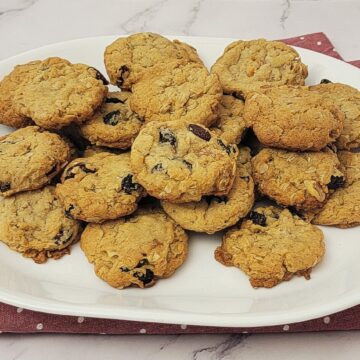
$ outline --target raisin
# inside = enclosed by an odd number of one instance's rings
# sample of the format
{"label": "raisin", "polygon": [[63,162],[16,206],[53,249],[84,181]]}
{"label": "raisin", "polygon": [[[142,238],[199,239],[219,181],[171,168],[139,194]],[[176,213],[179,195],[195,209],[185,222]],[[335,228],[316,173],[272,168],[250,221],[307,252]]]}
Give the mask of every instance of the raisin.
{"label": "raisin", "polygon": [[96,71],[96,78],[97,80],[101,80],[104,85],[108,85],[109,83],[108,81],[100,71],[93,67],[90,67]]}
{"label": "raisin", "polygon": [[320,82],[320,84],[326,84],[331,83],[333,82],[327,79],[322,79]]}
{"label": "raisin", "polygon": [[333,176],[332,174],[330,181],[327,185],[328,188],[334,190],[338,188],[343,187],[345,183],[345,180],[343,176]]}
{"label": "raisin", "polygon": [[137,191],[139,188],[139,184],[132,181],[133,177],[134,176],[130,174],[123,178],[121,185],[121,190],[122,190],[127,194],[131,194],[132,191]]}
{"label": "raisin", "polygon": [[141,260],[140,260],[136,266],[135,267],[135,268],[139,268],[145,266],[143,265],[148,265],[149,263],[149,261],[145,258]]}
{"label": "raisin", "polygon": [[115,111],[110,112],[103,117],[103,122],[108,125],[114,126],[118,124],[119,120],[120,112],[119,110],[115,110]]}
{"label": "raisin", "polygon": [[0,192],[5,192],[11,189],[11,184],[8,182],[0,182]]}
{"label": "raisin", "polygon": [[62,245],[66,244],[71,237],[73,233],[65,234],[63,229],[60,229],[60,230],[54,238],[54,241],[56,245]]}
{"label": "raisin", "polygon": [[124,101],[121,100],[117,98],[106,98],[105,102],[108,103],[120,103],[124,104]]}
{"label": "raisin", "polygon": [[249,219],[255,224],[262,226],[266,226],[266,216],[255,211],[251,211],[249,215]]}
{"label": "raisin", "polygon": [[220,139],[217,140],[218,144],[222,147],[222,149],[226,151],[229,156],[233,150],[234,153],[235,152],[235,148],[231,145],[227,145]]}
{"label": "raisin", "polygon": [[142,281],[144,285],[148,284],[149,283],[153,280],[154,276],[154,274],[152,270],[148,269],[147,268],[145,274],[140,272],[136,272],[132,275],[137,278],[141,281]]}
{"label": "raisin", "polygon": [[120,271],[123,272],[129,272],[130,270],[130,269],[124,266],[122,266],[121,268],[120,266]]}
{"label": "raisin", "polygon": [[65,208],[65,213],[64,211],[66,217],[70,219],[73,219],[73,216],[71,215],[71,211],[75,208],[74,205],[70,204],[70,205],[66,210]]}
{"label": "raisin", "polygon": [[152,173],[159,171],[163,171],[164,169],[161,163],[158,163],[160,164],[156,164],[151,170],[151,174]]}
{"label": "raisin", "polygon": [[211,137],[211,136],[210,132],[209,132],[202,127],[198,125],[194,124],[190,124],[189,127],[189,131],[190,131],[195,135],[203,140],[208,141],[210,141]]}
{"label": "raisin", "polygon": [[160,143],[168,143],[173,146],[176,146],[176,137],[172,131],[168,129],[161,129],[159,135],[159,139]]}
{"label": "raisin", "polygon": [[183,160],[183,162],[187,168],[191,171],[192,169],[192,164],[189,162],[185,160]]}
{"label": "raisin", "polygon": [[95,169],[91,169],[87,168],[85,163],[80,163],[76,164],[67,169],[65,177],[65,180],[67,180],[75,177],[76,175],[77,174],[72,171],[77,168],[81,171],[85,173],[95,173],[96,171]]}
{"label": "raisin", "polygon": [[129,72],[130,69],[125,65],[123,65],[119,68],[118,73],[118,78],[116,84],[116,85],[120,87],[122,86],[124,82],[124,78],[128,76]]}
{"label": "raisin", "polygon": [[228,200],[229,199],[225,196],[217,196],[211,195],[209,196],[204,196],[203,199],[208,203],[206,204],[210,205],[212,201],[213,202],[221,203],[222,202],[226,203]]}
{"label": "raisin", "polygon": [[241,101],[245,102],[245,98],[242,94],[235,92],[234,91],[231,95],[237,99],[241,100]]}

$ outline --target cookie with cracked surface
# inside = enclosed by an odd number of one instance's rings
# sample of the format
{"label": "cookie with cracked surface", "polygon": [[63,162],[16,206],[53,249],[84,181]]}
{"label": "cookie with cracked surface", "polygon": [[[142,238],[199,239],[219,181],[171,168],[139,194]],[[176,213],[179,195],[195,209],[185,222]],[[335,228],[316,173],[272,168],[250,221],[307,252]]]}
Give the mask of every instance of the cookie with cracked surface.
{"label": "cookie with cracked surface", "polygon": [[156,121],[168,121],[181,120],[185,122],[194,122],[209,126],[216,120],[219,103],[222,95],[222,90],[217,76],[213,74],[209,74],[207,69],[203,66],[197,63],[180,64],[175,62],[162,67],[157,67],[157,71],[153,71],[147,76],[133,86],[133,94],[130,100],[130,105],[131,109],[144,118],[145,122]]}
{"label": "cookie with cracked surface", "polygon": [[158,279],[170,277],[182,264],[186,258],[188,247],[187,241],[188,237],[184,230],[160,210],[141,210],[130,216],[113,221],[109,221],[102,224],[89,224],[83,233],[81,239],[81,247],[87,258],[94,266],[96,275],[113,287],[120,289],[131,286],[136,286],[143,288],[154,285]]}
{"label": "cookie with cracked surface", "polygon": [[236,160],[238,152],[236,146],[227,144],[215,135],[210,133],[208,129],[198,124],[187,124],[181,121],[173,121],[169,122],[150,122],[143,127],[133,144],[131,154],[131,165],[137,180],[147,191],[151,195],[159,199],[178,203],[195,201],[199,201],[203,195],[215,195],[219,196],[227,194],[230,190],[234,182],[236,169]]}
{"label": "cookie with cracked surface", "polygon": [[189,60],[189,62],[200,63],[198,64],[204,65],[198,54],[196,49],[192,46],[184,42],[182,42],[176,39],[177,40],[173,40],[173,44],[182,52],[183,52],[182,58],[186,59],[187,57]]}
{"label": "cookie with cracked surface", "polygon": [[315,226],[306,222],[286,209],[269,206],[260,208],[250,213],[250,218],[243,221],[239,229],[232,229],[224,235],[221,246],[215,250],[215,259],[224,265],[237,267],[248,276],[251,284],[255,288],[260,287],[271,288],[283,281],[289,280],[293,275],[299,275],[309,279],[312,268],[320,262],[325,253],[324,237],[322,231]]}
{"label": "cookie with cracked surface", "polygon": [[252,128],[257,137],[263,145],[292,150],[308,150],[317,151],[323,148],[328,144],[333,143],[340,135],[343,129],[344,115],[342,111],[331,101],[327,99],[317,92],[310,91],[309,87],[290,86],[271,87],[262,88],[261,93],[253,93],[249,95],[245,103],[244,116],[248,126]]}
{"label": "cookie with cracked surface", "polygon": [[130,148],[133,141],[139,132],[143,124],[142,118],[131,110],[128,103],[131,95],[130,92],[123,91],[121,92],[110,92],[105,100],[104,104],[96,111],[94,115],[79,127],[81,134],[93,144],[100,146],[115,148],[126,149]]}
{"label": "cookie with cracked surface", "polygon": [[73,64],[64,59],[58,58],[49,58],[42,61],[35,67],[28,67],[26,77],[26,81],[21,82],[14,94],[13,101],[16,112],[22,116],[30,118],[38,125],[47,129],[59,129],[72,123],[81,123],[91,116],[94,112],[102,103],[107,93],[106,80],[95,68],[82,64]]}
{"label": "cookie with cracked surface", "polygon": [[38,190],[20,193],[0,201],[0,238],[9,248],[22,254],[26,257],[31,258],[37,263],[42,263],[46,262],[48,258],[59,259],[64,255],[70,253],[70,246],[77,241],[82,229],[80,225],[77,221],[67,218],[64,214],[63,210],[54,194],[54,187],[47,186],[42,189]]}
{"label": "cookie with cracked surface", "polygon": [[89,222],[94,222],[98,223],[130,214],[136,210],[138,201],[145,195],[144,189],[134,179],[133,173],[130,167],[130,154],[126,153],[118,155],[105,152],[84,158],[79,158],[73,161],[65,168],[61,179],[62,183],[57,185],[56,190],[56,195],[64,208],[67,215],[73,218]]}
{"label": "cookie with cracked surface", "polygon": [[29,126],[15,131],[1,138],[0,139],[0,195],[5,196],[9,196],[21,191],[38,189],[51,181],[66,165],[70,160],[72,153],[69,145],[58,135],[43,130],[36,126]]}
{"label": "cookie with cracked surface", "polygon": [[228,195],[219,196],[203,196],[200,202],[193,202],[182,204],[177,204],[164,201],[161,202],[164,211],[177,223],[185,229],[204,233],[212,234],[233,225],[248,214],[252,207],[254,202],[254,184],[249,170],[250,164],[250,150],[247,148],[240,148],[239,151],[237,169],[234,183]]}
{"label": "cookie with cracked surface", "polygon": [[305,213],[305,217],[311,220],[313,224],[334,226],[342,228],[349,228],[360,224],[360,153],[354,153],[347,151],[339,151],[338,156],[340,161],[345,170],[346,178],[344,187],[337,189],[330,197],[320,211],[310,212]]}
{"label": "cookie with cracked surface", "polygon": [[345,176],[338,159],[335,153],[328,149],[323,152],[305,152],[301,153],[293,152],[277,149],[265,148],[252,158],[253,177],[258,189],[260,193],[267,196],[283,206],[292,206],[299,210],[309,210],[321,207],[335,189],[344,186]]}
{"label": "cookie with cracked surface", "polygon": [[360,91],[348,85],[337,83],[323,83],[312,87],[311,85],[310,90],[315,91],[323,95],[327,99],[333,102],[344,114],[344,127],[339,138],[336,140],[336,146],[340,149],[350,149],[360,147]]}
{"label": "cookie with cracked surface", "polygon": [[168,63],[174,61],[185,64],[192,61],[199,62],[199,58],[189,45],[178,42],[174,42],[158,34],[147,32],[133,34],[127,37],[119,38],[105,48],[104,59],[106,70],[112,84],[117,86],[124,90],[131,90],[132,86],[140,80],[156,66],[164,66]]}
{"label": "cookie with cracked surface", "polygon": [[226,47],[223,54],[215,63],[211,68],[211,72],[218,75],[225,93],[230,94],[234,93],[246,97],[249,92],[258,90],[262,86],[267,85],[276,86],[288,84],[289,85],[304,85],[304,81],[308,74],[306,65],[302,63],[299,55],[294,49],[289,46],[277,41],[268,41],[264,39],[247,41],[235,41]]}
{"label": "cookie with cracked surface", "polygon": [[229,143],[239,144],[242,139],[246,129],[247,129],[245,121],[243,117],[244,105],[244,101],[231,95],[223,95],[221,98],[218,111],[218,118],[215,124],[210,130],[215,132],[216,134]]}

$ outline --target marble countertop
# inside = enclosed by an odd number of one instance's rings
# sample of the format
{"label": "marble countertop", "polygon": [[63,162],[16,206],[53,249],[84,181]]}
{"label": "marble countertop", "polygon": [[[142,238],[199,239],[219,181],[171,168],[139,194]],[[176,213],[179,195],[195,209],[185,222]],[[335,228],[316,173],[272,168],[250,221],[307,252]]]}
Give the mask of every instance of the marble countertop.
{"label": "marble countertop", "polygon": [[[325,32],[332,41],[337,51],[347,60],[360,59],[360,44],[358,40],[360,9],[360,0],[173,0],[0,0],[0,31],[1,37],[0,60],[33,48],[56,42],[90,36],[131,33],[141,31],[152,31],[173,35],[188,35],[245,38],[267,37],[272,39],[289,37],[319,31]],[[266,356],[268,360],[285,358],[293,360],[300,359],[355,359],[360,349],[360,332],[334,332],[328,333],[256,335],[185,335],[173,336],[45,335],[0,335],[0,360],[31,359],[75,359],[80,357],[87,360],[98,359],[104,360],[117,358],[130,359],[171,359],[175,360],[190,359],[258,359]]]}

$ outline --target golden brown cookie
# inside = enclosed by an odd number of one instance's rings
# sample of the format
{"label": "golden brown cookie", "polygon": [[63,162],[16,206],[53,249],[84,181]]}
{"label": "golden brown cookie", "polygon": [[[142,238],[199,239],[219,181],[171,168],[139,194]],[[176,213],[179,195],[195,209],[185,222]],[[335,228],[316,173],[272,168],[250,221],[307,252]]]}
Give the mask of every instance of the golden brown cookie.
{"label": "golden brown cookie", "polygon": [[304,81],[308,74],[306,65],[302,64],[299,54],[291,47],[283,43],[276,41],[268,41],[264,39],[247,41],[235,41],[226,47],[223,54],[211,68],[211,72],[218,75],[220,81],[225,93],[230,94],[234,93],[246,97],[249,92],[256,91],[262,86],[267,85],[276,86],[288,84],[289,85],[304,85]]}
{"label": "golden brown cookie", "polygon": [[200,232],[204,232],[211,234],[233,225],[248,214],[252,207],[254,202],[254,183],[251,176],[250,153],[249,149],[243,147],[239,149],[239,154],[237,162],[237,169],[234,183],[230,191],[227,195],[219,196],[205,196],[198,202],[193,202],[182,204],[171,203],[166,201],[161,202],[164,211],[177,223],[185,229]]}
{"label": "golden brown cookie", "polygon": [[144,189],[134,180],[130,165],[130,154],[126,153],[118,155],[106,152],[102,152],[95,155],[84,158],[79,158],[71,162],[65,169],[61,179],[62,183],[57,185],[56,194],[65,210],[66,214],[73,218],[89,222],[96,222],[98,223],[130,214],[136,210],[138,201],[145,195]]}
{"label": "golden brown cookie", "polygon": [[81,134],[93,144],[107,147],[125,149],[130,148],[133,141],[139,132],[143,122],[142,118],[130,109],[129,104],[130,92],[123,91],[121,92],[110,92],[107,97],[104,104],[98,109],[92,117],[79,127]]}
{"label": "golden brown cookie", "polygon": [[203,195],[215,195],[219,196],[227,194],[230,190],[235,178],[237,151],[236,146],[227,144],[215,135],[210,133],[206,128],[198,124],[187,124],[181,121],[173,121],[169,122],[150,122],[143,127],[133,144],[131,154],[131,165],[137,180],[147,191],[151,195],[157,198],[179,203],[195,201],[199,201]]}
{"label": "golden brown cookie", "polygon": [[54,187],[48,186],[40,190],[25,192],[3,199],[0,203],[0,240],[6,244],[9,248],[22,254],[26,257],[32,258],[37,263],[42,263],[46,262],[48,258],[59,259],[64,255],[70,253],[70,246],[77,241],[81,231],[81,226],[77,221],[67,218],[64,214],[64,212],[54,194]]}
{"label": "golden brown cookie", "polygon": [[283,86],[262,88],[260,93],[250,93],[245,104],[244,115],[247,125],[253,128],[253,130],[260,142],[267,146],[282,148],[293,150],[310,150],[317,151],[323,148],[328,144],[333,143],[340,135],[343,129],[344,115],[342,111],[331,101],[326,99],[319,93],[312,91],[307,87]]}
{"label": "golden brown cookie", "polygon": [[130,106],[132,110],[144,118],[145,122],[154,121],[168,121],[181,120],[185,122],[194,122],[209,126],[216,120],[217,116],[218,107],[222,94],[222,90],[217,76],[209,74],[207,69],[203,66],[197,63],[189,63],[184,65],[174,61],[173,63],[158,67],[137,83],[132,88],[133,94],[130,100]]}
{"label": "golden brown cookie", "polygon": [[70,160],[72,153],[70,147],[59,135],[45,131],[36,126],[29,126],[15,131],[1,138],[0,139],[0,195],[5,196],[9,196],[18,192],[37,189],[49,183],[66,165]]}
{"label": "golden brown cookie", "polygon": [[333,191],[338,188],[344,186],[345,177],[336,154],[329,149],[323,152],[305,152],[301,153],[293,152],[277,149],[265,148],[258,153],[252,160],[253,172],[253,177],[260,193],[267,196],[283,206],[292,206],[299,210],[308,210],[318,208],[322,206]]}
{"label": "golden brown cookie", "polygon": [[102,75],[95,69],[87,65],[81,64],[72,64],[67,60],[59,58],[49,58],[41,62],[36,66],[28,65],[24,65],[27,69],[23,70],[26,74],[26,80],[20,83],[14,94],[13,101],[16,112],[22,116],[30,118],[38,125],[47,129],[59,129],[72,123],[81,123],[91,116],[94,112],[102,103],[107,93],[107,88],[104,84],[106,81]]}
{"label": "golden brown cookie", "polygon": [[325,253],[324,235],[320,229],[306,222],[286,209],[269,206],[257,209],[250,213],[250,219],[244,220],[239,229],[232,229],[224,235],[221,246],[216,249],[215,254],[216,260],[225,265],[238,267],[248,276],[251,284],[255,288],[260,287],[271,288],[283,281],[289,280],[294,275],[299,275],[309,279],[312,268],[320,262]]}
{"label": "golden brown cookie", "polygon": [[89,224],[83,233],[81,239],[81,247],[89,261],[94,265],[96,275],[113,287],[120,289],[133,285],[142,288],[154,285],[158,279],[170,277],[183,263],[187,254],[187,242],[188,238],[184,230],[160,210],[140,210],[131,216],[113,221],[109,221],[102,224]]}

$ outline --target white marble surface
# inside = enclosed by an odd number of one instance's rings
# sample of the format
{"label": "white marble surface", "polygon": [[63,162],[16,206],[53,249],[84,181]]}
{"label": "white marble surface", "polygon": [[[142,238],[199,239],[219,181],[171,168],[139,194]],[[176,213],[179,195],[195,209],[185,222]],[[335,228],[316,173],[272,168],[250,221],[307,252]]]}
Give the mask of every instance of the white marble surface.
{"label": "white marble surface", "polygon": [[[339,53],[347,60],[360,59],[360,43],[358,39],[360,11],[360,0],[167,0],[0,0],[0,60],[23,51],[55,42],[89,36],[130,33],[149,30],[165,34],[211,36],[242,38],[266,37],[275,39],[322,31],[330,37]],[[194,335],[172,336],[126,336],[42,335],[0,335],[0,360],[27,359],[76,359],[80,357],[87,360],[98,359],[104,360],[117,358],[126,359],[171,359],[175,360],[190,359],[259,359],[265,356],[268,360],[277,359],[356,359],[360,350],[359,332],[262,335]]]}

